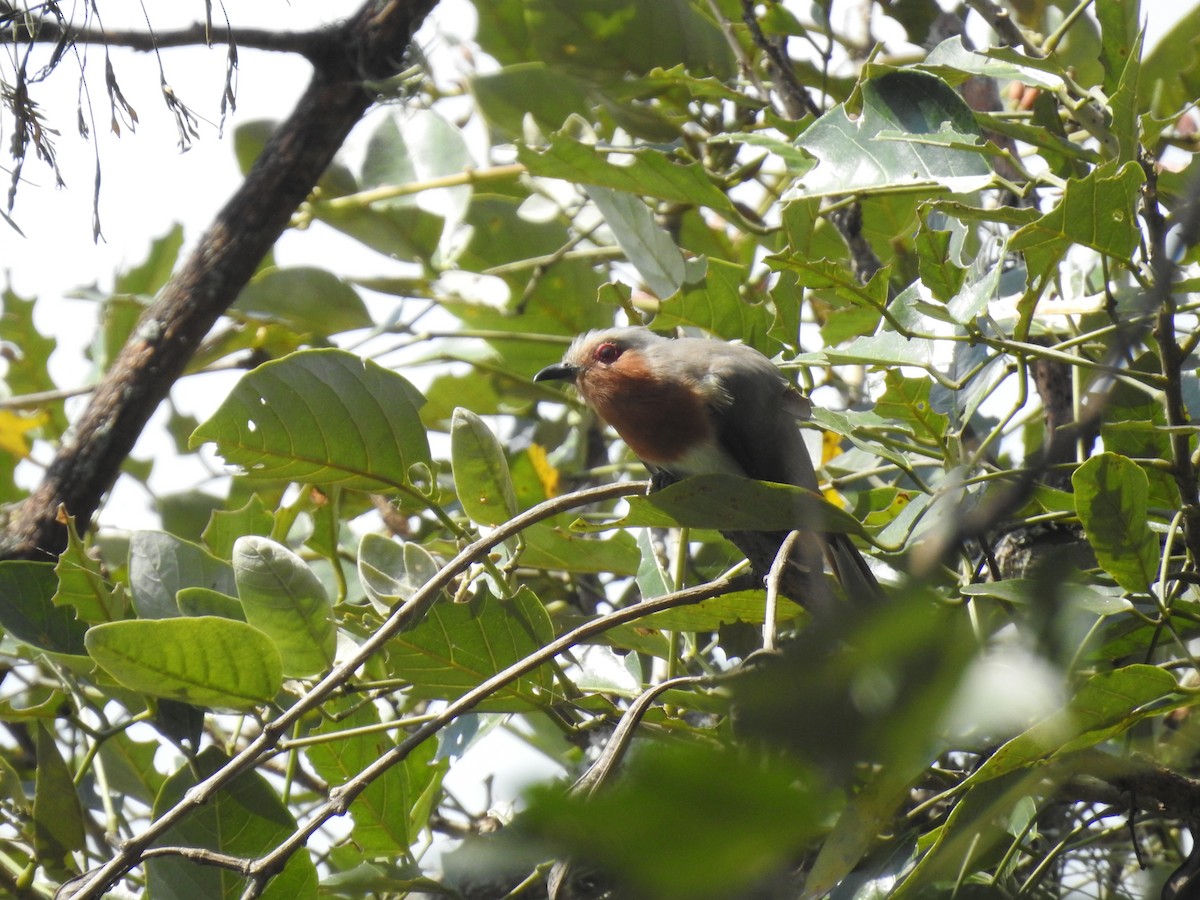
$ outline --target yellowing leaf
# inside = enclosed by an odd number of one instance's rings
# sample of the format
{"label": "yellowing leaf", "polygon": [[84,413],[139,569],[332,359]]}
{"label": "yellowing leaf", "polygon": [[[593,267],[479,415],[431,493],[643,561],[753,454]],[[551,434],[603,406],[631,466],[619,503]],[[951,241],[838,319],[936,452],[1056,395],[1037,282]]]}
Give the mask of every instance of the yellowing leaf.
{"label": "yellowing leaf", "polygon": [[545,448],[538,444],[534,443],[527,450],[528,456],[540,483],[547,498],[553,498],[559,494],[559,472],[548,460]]}
{"label": "yellowing leaf", "polygon": [[25,437],[27,433],[50,422],[50,414],[44,411],[33,415],[22,415],[6,410],[0,410],[0,449],[20,458],[26,458],[29,454],[29,444]]}
{"label": "yellowing leaf", "polygon": [[[821,466],[823,466],[841,454],[841,437],[834,432],[826,430],[822,432]],[[831,504],[841,509],[846,509],[847,505],[841,493],[831,487],[822,492],[823,497]]]}

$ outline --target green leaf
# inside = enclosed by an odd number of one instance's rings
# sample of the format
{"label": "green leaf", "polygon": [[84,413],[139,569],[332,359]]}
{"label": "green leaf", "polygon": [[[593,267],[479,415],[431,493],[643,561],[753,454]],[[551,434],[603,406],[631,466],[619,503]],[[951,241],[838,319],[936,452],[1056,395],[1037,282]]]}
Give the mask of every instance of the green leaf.
{"label": "green leaf", "polygon": [[861,523],[817,494],[797,486],[762,482],[731,475],[713,474],[689,478],[644,497],[628,498],[629,513],[620,520],[603,524],[603,528],[640,526],[661,527],[679,526],[716,529],[724,531],[787,531],[795,528],[860,535],[864,533]]}
{"label": "green leaf", "polygon": [[[465,214],[473,190],[469,184],[458,185],[367,200],[355,198],[311,205],[316,217],[380,252],[399,259],[415,259],[431,265],[442,237],[456,229]],[[371,135],[362,168],[361,188],[367,191],[398,186],[425,184],[440,177],[457,175],[474,165],[460,130],[437,113],[427,109],[408,109],[404,113],[385,116]]]}
{"label": "green leaf", "polygon": [[215,414],[195,431],[190,442],[192,449],[210,440],[230,464],[244,466],[247,476],[334,485],[366,491],[384,491],[409,483],[410,466],[430,464],[429,446],[417,412],[424,399],[406,379],[369,361],[341,350],[324,349],[299,352],[263,365],[244,376]]}
{"label": "green leaf", "polygon": [[621,153],[626,162],[620,165],[610,162],[607,154],[599,148],[574,139],[562,130],[550,136],[551,145],[540,151],[518,144],[518,158],[534,176],[563,179],[577,184],[596,185],[633,194],[681,203],[706,206],[716,210],[737,214],[732,201],[711,181],[701,165],[695,163],[681,164],[660,151],[645,148],[623,149]]}
{"label": "green leaf", "polygon": [[36,777],[33,809],[34,843],[40,863],[55,877],[64,878],[77,873],[77,868],[72,859],[74,852],[83,850],[86,844],[83,809],[71,774],[57,746],[54,735],[42,721],[36,725]]}
{"label": "green leaf", "polygon": [[282,685],[282,663],[276,647],[267,636],[247,623],[207,616],[195,618],[174,618],[155,620],[131,620],[97,625],[88,630],[85,641],[88,654],[122,685],[143,693],[212,708],[244,710],[272,701]]}
{"label": "green leaf", "polygon": [[511,135],[521,135],[524,116],[530,115],[541,129],[548,131],[557,130],[572,114],[584,114],[602,97],[602,93],[585,79],[556,71],[538,60],[508,66],[496,72],[476,74],[468,83],[480,110],[489,122]]}
{"label": "green leaf", "polygon": [[165,285],[174,270],[183,241],[183,226],[175,223],[163,236],[152,241],[150,250],[145,260],[137,266],[119,274],[115,280],[114,293],[121,294],[152,296]]}
{"label": "green leaf", "polygon": [[680,250],[667,232],[656,223],[644,200],[633,194],[593,185],[588,188],[588,195],[599,210],[629,262],[635,267],[651,292],[661,299],[671,297],[686,281],[695,280],[689,276],[689,267]]}
{"label": "green leaf", "polygon": [[1139,107],[1150,110],[1160,118],[1175,117],[1193,104],[1200,90],[1200,7],[1194,7],[1176,20],[1170,30],[1162,36],[1143,60],[1139,82]]}
{"label": "green leaf", "polygon": [[1039,275],[1048,271],[1073,244],[1081,244],[1118,260],[1129,260],[1136,249],[1140,238],[1136,215],[1144,176],[1138,163],[1130,162],[1118,169],[1115,161],[1097,167],[1082,179],[1069,179],[1061,201],[1045,215],[1017,231],[1009,241],[1009,250],[1024,252],[1030,275]]}
{"label": "green leaf", "polygon": [[53,652],[75,655],[87,655],[84,643],[85,624],[77,620],[74,609],[68,606],[56,607],[52,601],[58,587],[54,564],[15,560],[0,561],[0,623],[14,638],[36,647]]}
{"label": "green leaf", "polygon": [[953,235],[950,231],[937,230],[924,223],[917,234],[915,242],[921,279],[936,299],[946,302],[956,295],[962,286],[966,273],[956,262],[950,249]]}
{"label": "green leaf", "polygon": [[913,783],[920,775],[920,771],[906,771],[900,766],[879,767],[867,776],[869,780],[858,792],[851,796],[846,806],[840,813],[833,829],[824,841],[805,882],[805,897],[823,897],[856,868],[870,848],[889,827],[889,820],[908,794]]}
{"label": "green leaf", "polygon": [[[44,336],[34,323],[35,299],[25,300],[6,286],[0,294],[0,332],[6,341],[21,349],[19,354],[6,354],[6,367],[0,381],[14,396],[55,390],[57,386],[48,369],[50,357],[57,347],[57,340]],[[62,434],[69,426],[61,403],[48,404],[46,408],[50,413],[54,433]]]}
{"label": "green leaf", "polygon": [[232,309],[237,313],[280,321],[299,332],[323,335],[370,327],[374,324],[361,298],[351,285],[326,270],[314,267],[300,266],[285,268],[268,268],[257,273],[241,292]]}
{"label": "green leaf", "polygon": [[[739,591],[686,606],[653,614],[638,620],[638,627],[681,632],[706,632],[719,630],[721,626],[739,622],[761,625],[765,618],[765,593],[760,590]],[[793,621],[805,615],[803,607],[781,596],[778,601],[777,622]],[[658,596],[653,594],[643,594],[647,597]]]}
{"label": "green leaf", "polygon": [[862,284],[849,269],[838,263],[823,259],[809,259],[806,255],[789,252],[784,252],[766,258],[765,262],[774,270],[794,272],[799,286],[813,290],[826,303],[835,308],[849,307],[863,307],[878,313],[887,305],[888,291],[886,272],[877,273],[866,285]]}
{"label": "green leaf", "polygon": [[[411,682],[408,694],[413,699],[454,699],[553,640],[553,627],[541,603],[527,587],[522,586],[512,598],[502,602],[484,591],[482,597],[467,604],[436,603],[419,626],[398,636],[389,646],[388,660],[396,676]],[[479,709],[498,711],[521,711],[547,707],[556,697],[549,671],[545,665],[494,693]]]}
{"label": "green leaf", "polygon": [[803,176],[816,165],[816,161],[802,153],[794,144],[762,132],[736,132],[712,135],[706,142],[711,145],[732,144],[739,144],[768,150],[782,160],[788,172],[795,177]]}
{"label": "green leaf", "polygon": [[670,581],[656,551],[655,543],[652,539],[650,529],[640,529],[636,539],[640,557],[640,561],[636,577],[638,588],[643,598],[659,597],[670,592]]}
{"label": "green leaf", "polygon": [[633,756],[612,788],[586,798],[544,786],[529,796],[529,811],[518,820],[521,831],[530,831],[564,856],[590,859],[621,880],[629,896],[663,898],[752,896],[754,886],[792,861],[797,850],[817,835],[836,804],[824,780],[777,755],[758,757],[704,744],[647,747]]}
{"label": "green leaf", "polygon": [[360,582],[367,596],[386,612],[397,603],[406,601],[437,574],[439,566],[433,556],[417,543],[393,540],[380,534],[368,533],[360,542],[358,560],[358,573]]}
{"label": "green leaf", "polygon": [[88,623],[94,623],[117,620],[125,617],[128,599],[122,586],[111,581],[103,574],[101,562],[89,555],[77,532],[73,517],[68,516],[67,527],[68,543],[53,567],[58,580],[58,589],[51,600],[55,606],[73,607],[77,618]]}
{"label": "green leaf", "polygon": [[332,666],[337,644],[336,626],[330,602],[322,583],[300,557],[287,548],[269,539],[256,536],[243,536],[234,543],[233,566],[238,595],[248,623],[267,635],[275,645],[283,662],[283,674],[293,677],[321,674]]}
{"label": "green leaf", "polygon": [[[449,760],[434,764],[433,758],[437,748],[436,741],[427,741],[420,745],[402,762],[389,768],[352,802],[349,810],[355,824],[350,839],[363,857],[409,857],[411,847],[428,823],[429,808],[425,800],[431,790],[436,790],[449,766]],[[325,705],[331,717],[325,720],[314,734],[330,738],[308,748],[306,755],[318,774],[332,786],[343,784],[395,747],[395,740],[389,733],[377,730],[361,734],[336,737],[342,731],[376,725],[381,722],[378,709],[353,697]]]}
{"label": "green leaf", "polygon": [[993,176],[985,158],[975,151],[964,149],[983,142],[969,107],[949,86],[934,76],[912,71],[895,71],[862,84],[862,113],[851,120],[844,105],[826,112],[801,135],[796,144],[817,158],[820,164],[796,183],[785,199],[887,190],[920,190],[926,193],[946,191],[966,193],[989,185]]}
{"label": "green leaf", "polygon": [[931,379],[906,377],[897,369],[889,369],[885,376],[886,390],[876,403],[874,412],[886,420],[907,424],[916,438],[924,444],[940,447],[948,429],[949,421],[947,416],[937,412],[931,406],[929,397],[932,384]]}
{"label": "green leaf", "polygon": [[214,616],[241,621],[247,621],[242,602],[236,597],[203,587],[187,587],[179,590],[177,600],[180,612],[184,617]]}
{"label": "green leaf", "polygon": [[669,330],[678,326],[696,327],[729,340],[739,339],[748,345],[766,351],[768,343],[767,332],[770,326],[772,315],[766,304],[748,302],[742,295],[742,289],[749,277],[748,267],[717,259],[708,259],[706,272],[702,281],[683,285],[679,293],[663,301],[654,320],[654,328]]}
{"label": "green leaf", "polygon": [[524,0],[500,0],[478,5],[478,37],[481,47],[505,66],[532,60],[543,60],[558,72],[571,71],[600,82],[624,81],[630,74],[639,75],[658,67],[682,66],[694,75],[715,75],[721,81],[733,75],[734,63],[729,46],[713,20],[684,0],[664,0],[651,4],[613,5],[599,0],[552,0],[530,4]]}
{"label": "green leaf", "polygon": [[517,503],[505,453],[497,438],[478,415],[464,408],[455,408],[451,429],[451,455],[455,489],[463,509],[472,520],[478,524],[494,526],[505,522],[517,513]]}
{"label": "green leaf", "polygon": [[1113,453],[1102,453],[1084,462],[1072,476],[1077,512],[1100,565],[1126,590],[1149,594],[1151,585],[1158,579],[1161,557],[1158,540],[1148,526],[1147,511],[1148,479],[1140,467],[1127,458]]}
{"label": "green leaf", "polygon": [[255,492],[243,506],[235,510],[214,510],[202,535],[203,540],[213,554],[222,559],[231,558],[234,543],[238,537],[250,534],[265,536],[270,535],[274,526],[274,517],[260,496]]}
{"label": "green leaf", "polygon": [[1064,79],[1054,71],[1054,61],[1027,59],[1012,53],[1004,55],[988,52],[977,52],[966,48],[959,34],[943,41],[931,50],[919,67],[923,71],[936,75],[955,87],[973,76],[993,78],[1001,82],[1015,81],[1052,91],[1065,87]]}
{"label": "green leaf", "polygon": [[179,611],[176,595],[184,587],[204,587],[231,595],[237,592],[233,572],[229,564],[213,556],[199,546],[163,532],[140,531],[134,533],[129,546],[129,581],[134,608],[141,619],[156,619],[177,616]]}
{"label": "green leaf", "polygon": [[579,573],[606,573],[614,575],[633,575],[638,571],[639,557],[633,537],[626,533],[619,533],[609,538],[599,539],[573,534],[551,522],[543,522],[524,531],[525,544],[520,557],[521,564],[528,567]]}
{"label": "green leaf", "polygon": [[[234,153],[241,173],[245,175],[263,152],[279,124],[276,120],[259,119],[240,122],[234,130]],[[321,197],[336,197],[355,191],[357,187],[354,177],[343,163],[335,160],[328,166],[319,179],[317,187]]]}
{"label": "green leaf", "polygon": [[654,3],[615,5],[605,0],[551,0],[525,5],[531,51],[554,66],[598,80],[622,80],[630,74],[641,75],[655,68],[682,64],[695,75],[713,75],[723,79],[734,76],[735,64],[731,49],[715,22],[686,0],[658,0]]}
{"label": "green leaf", "polygon": [[315,218],[353,238],[368,247],[392,259],[415,260],[431,263],[445,228],[445,222],[441,217],[416,206],[385,206],[381,208],[358,202],[334,205],[330,203],[317,203],[312,206]]}
{"label": "green leaf", "polygon": [[1118,735],[1146,717],[1166,712],[1158,704],[1178,691],[1178,682],[1170,672],[1151,665],[1131,665],[1112,671],[1100,672],[1088,679],[1070,700],[1066,707],[1001,746],[968,780],[971,785],[997,778],[1019,770],[1035,766],[1048,759],[1095,745]]}
{"label": "green leaf", "polygon": [[[209,800],[164,832],[152,846],[179,846],[200,848],[238,858],[253,859],[272,851],[296,830],[296,819],[264,776],[253,770],[239,774]],[[148,891],[153,898],[174,898],[178,900],[237,900],[246,888],[246,880],[232,870],[191,861],[176,855],[163,855],[146,860]],[[186,763],[167,779],[154,803],[153,814],[156,819],[183,801],[187,791],[222,768],[229,760],[218,749],[209,746],[195,760]],[[268,880],[259,896],[268,900],[315,900],[318,896],[318,875],[309,853],[301,852],[291,854],[281,871]]]}

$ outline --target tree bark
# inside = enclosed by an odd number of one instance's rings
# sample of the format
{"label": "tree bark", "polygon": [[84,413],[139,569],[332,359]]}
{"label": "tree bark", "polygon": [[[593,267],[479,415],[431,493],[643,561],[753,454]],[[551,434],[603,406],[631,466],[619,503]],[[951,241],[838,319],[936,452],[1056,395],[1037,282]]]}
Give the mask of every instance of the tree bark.
{"label": "tree bark", "polygon": [[407,43],[437,0],[368,0],[350,20],[316,33],[310,58],[314,65],[313,78],[293,112],[277,130],[243,182],[217,216],[193,252],[145,314],[92,397],[83,415],[68,433],[39,487],[25,500],[0,538],[0,559],[53,559],[66,544],[66,530],[58,511],[65,510],[85,529],[144,427],[219,316],[232,304],[259,264],[374,99],[364,81],[384,79],[401,71]]}

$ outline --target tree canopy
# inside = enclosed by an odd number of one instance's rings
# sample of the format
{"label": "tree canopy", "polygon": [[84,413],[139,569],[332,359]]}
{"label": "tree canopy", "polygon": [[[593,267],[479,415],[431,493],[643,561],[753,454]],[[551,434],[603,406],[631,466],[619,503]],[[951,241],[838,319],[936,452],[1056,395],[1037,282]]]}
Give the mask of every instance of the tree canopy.
{"label": "tree canopy", "polygon": [[[1200,182],[1189,165],[1197,144],[1196,10],[1147,49],[1140,4],[1126,0],[932,3],[555,0],[478,1],[473,43],[409,49],[429,0],[371,0],[340,24],[311,32],[238,30],[236,18],[151,37],[69,20],[56,3],[0,7],[4,103],[15,191],[24,166],[52,165],[61,111],[38,106],[37,86],[75,47],[104,46],[110,103],[120,106],[120,52],[206,43],[303,55],[314,73],[297,107],[278,122],[237,122],[232,147],[246,177],[189,255],[175,228],[100,299],[92,385],[57,384],[48,365],[57,344],[34,325],[40,297],[0,296],[0,886],[15,897],[299,897],[1193,897],[1200,790],[1192,700],[1200,682],[1200,457],[1196,442]],[[569,391],[530,380],[581,332],[620,322],[744,343],[765,353],[814,400],[809,436],[823,491],[705,475],[650,492],[644,468]],[[755,576],[725,532],[784,531],[815,522],[849,536],[877,570],[887,601],[865,613],[821,617]],[[162,406],[179,454],[220,468],[155,499],[161,528],[127,533],[104,526],[103,504],[118,475],[146,483],[154,466],[128,454]],[[378,276],[275,263],[271,247],[289,228],[318,243],[331,228],[378,255]],[[511,769],[501,736],[537,754],[542,773],[513,806],[490,804],[482,781]],[[180,413],[173,399],[203,372],[245,372],[204,422]],[[365,111],[382,107],[361,155],[338,153]],[[54,458],[26,489],[35,447]],[[10,192],[6,245],[21,241]],[[186,133],[187,108],[166,100]]]}

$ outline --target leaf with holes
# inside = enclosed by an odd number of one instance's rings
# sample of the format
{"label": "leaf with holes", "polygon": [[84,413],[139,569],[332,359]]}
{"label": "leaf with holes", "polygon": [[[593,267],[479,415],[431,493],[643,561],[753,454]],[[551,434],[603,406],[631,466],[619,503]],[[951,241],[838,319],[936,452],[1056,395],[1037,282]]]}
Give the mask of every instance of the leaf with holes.
{"label": "leaf with holes", "polygon": [[430,450],[418,412],[425,399],[405,378],[357,356],[340,350],[323,349],[298,352],[265,364],[244,376],[215,414],[196,429],[189,442],[192,448],[211,441],[228,463],[243,467],[249,476],[338,486],[367,491],[385,491],[410,482],[410,466],[430,464]]}
{"label": "leaf with holes", "polygon": [[479,416],[467,409],[456,408],[453,414],[451,433],[451,456],[455,488],[464,510],[474,522],[485,525],[498,525],[515,515],[517,511],[516,499],[508,464],[500,442]]}

